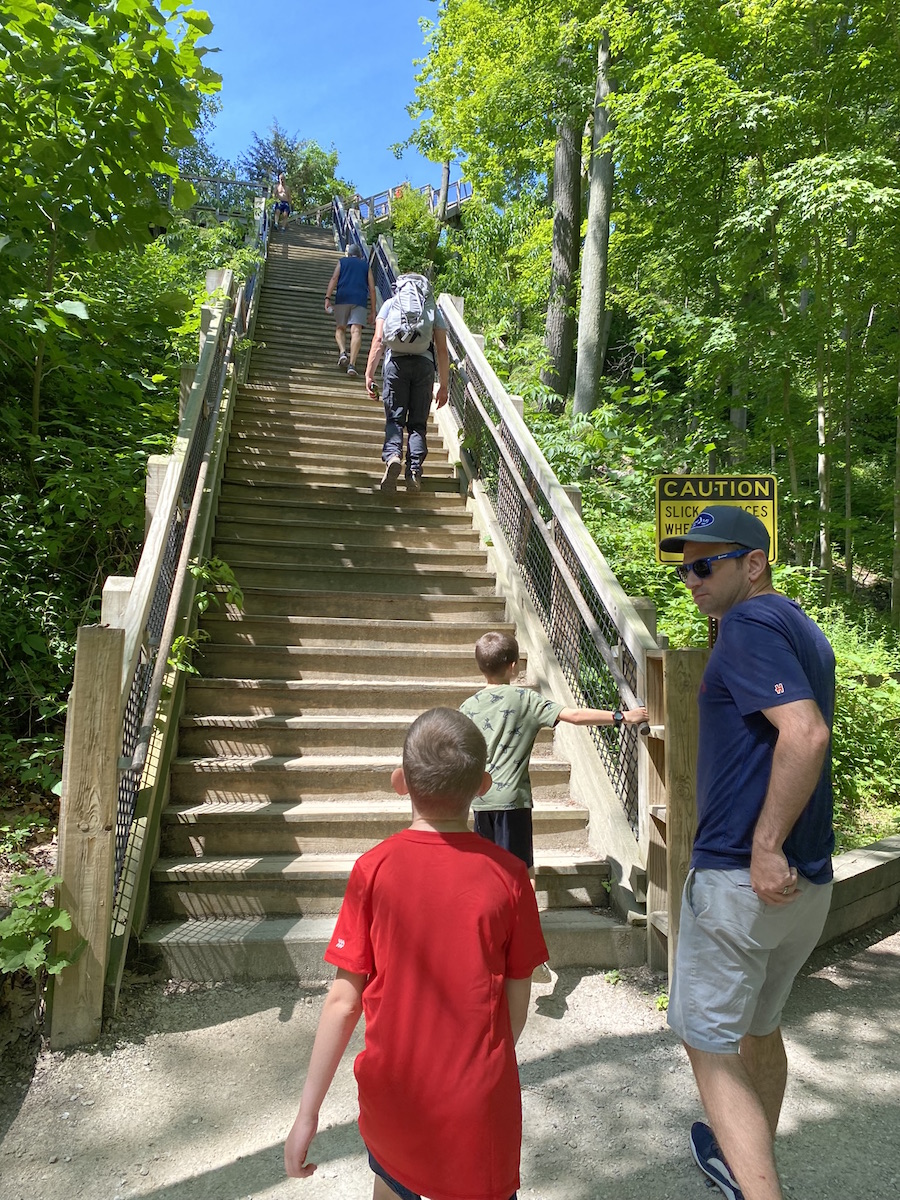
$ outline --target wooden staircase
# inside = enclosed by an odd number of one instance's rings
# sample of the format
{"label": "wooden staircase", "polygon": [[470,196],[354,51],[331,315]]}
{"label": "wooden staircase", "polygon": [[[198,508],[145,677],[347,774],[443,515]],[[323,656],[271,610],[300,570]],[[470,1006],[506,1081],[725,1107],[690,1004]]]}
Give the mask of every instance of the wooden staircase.
{"label": "wooden staircase", "polygon": [[[188,686],[150,899],[151,923],[141,941],[162,954],[173,977],[192,979],[295,977],[315,982],[331,975],[322,958],[355,856],[408,823],[408,805],[389,788],[407,726],[416,715],[433,705],[457,706],[481,685],[473,657],[473,642],[488,628],[512,628],[436,429],[431,429],[422,493],[380,493],[383,407],[367,398],[362,381],[338,371],[332,319],[323,313],[324,288],[338,258],[330,231],[301,227],[277,238],[269,253],[249,376],[237,402],[212,551],[231,565],[244,590],[244,609],[208,612],[201,623],[207,635]],[[619,965],[631,930],[606,917],[608,866],[587,852],[586,812],[568,799],[568,765],[555,757],[549,731],[536,745],[533,766],[537,890],[553,964]],[[358,365],[362,373],[370,337],[367,330]]]}

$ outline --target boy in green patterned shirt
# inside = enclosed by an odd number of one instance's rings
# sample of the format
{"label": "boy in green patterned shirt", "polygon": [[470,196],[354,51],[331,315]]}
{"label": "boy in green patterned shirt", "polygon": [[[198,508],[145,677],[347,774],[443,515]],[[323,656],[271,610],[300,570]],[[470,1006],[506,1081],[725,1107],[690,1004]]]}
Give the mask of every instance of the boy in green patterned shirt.
{"label": "boy in green patterned shirt", "polygon": [[541,728],[553,727],[560,721],[578,725],[609,725],[636,724],[647,720],[647,711],[643,707],[622,711],[568,708],[542,696],[531,688],[513,685],[512,680],[518,672],[519,648],[515,638],[502,632],[488,632],[475,645],[476,662],[488,685],[460,705],[461,711],[473,721],[485,737],[488,753],[487,769],[492,778],[492,787],[482,796],[476,797],[472,805],[476,832],[510,851],[526,863],[533,880],[532,793],[528,768],[533,744]]}

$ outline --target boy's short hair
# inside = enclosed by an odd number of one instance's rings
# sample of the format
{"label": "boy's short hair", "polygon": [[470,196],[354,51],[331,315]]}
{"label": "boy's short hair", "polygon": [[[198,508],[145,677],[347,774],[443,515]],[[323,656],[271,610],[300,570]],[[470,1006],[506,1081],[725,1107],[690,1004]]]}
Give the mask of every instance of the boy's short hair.
{"label": "boy's short hair", "polygon": [[476,642],[475,649],[476,662],[481,673],[487,675],[496,675],[505,667],[519,661],[519,648],[516,639],[511,635],[496,631],[492,631],[485,634]]}
{"label": "boy's short hair", "polygon": [[453,813],[466,809],[480,787],[486,766],[487,750],[484,737],[475,724],[458,710],[443,707],[428,710],[416,719],[407,731],[403,749],[403,769],[409,791],[419,805],[423,800],[431,811]]}

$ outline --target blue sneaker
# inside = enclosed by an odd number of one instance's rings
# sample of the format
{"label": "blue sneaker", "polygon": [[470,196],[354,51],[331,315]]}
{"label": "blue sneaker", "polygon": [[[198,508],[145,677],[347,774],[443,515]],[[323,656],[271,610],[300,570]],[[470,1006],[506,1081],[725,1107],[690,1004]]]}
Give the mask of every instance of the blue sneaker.
{"label": "blue sneaker", "polygon": [[692,1155],[698,1167],[729,1200],[744,1200],[743,1194],[726,1162],[713,1133],[709,1126],[703,1122],[695,1122],[691,1129],[690,1139]]}

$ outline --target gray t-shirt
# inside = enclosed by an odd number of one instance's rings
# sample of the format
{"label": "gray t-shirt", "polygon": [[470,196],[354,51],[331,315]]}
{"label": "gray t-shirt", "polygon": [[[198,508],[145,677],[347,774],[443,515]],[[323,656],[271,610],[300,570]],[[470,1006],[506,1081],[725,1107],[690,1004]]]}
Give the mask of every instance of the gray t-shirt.
{"label": "gray t-shirt", "polygon": [[459,709],[473,721],[485,737],[488,753],[487,769],[493,780],[492,788],[483,796],[475,798],[471,807],[478,810],[520,809],[533,807],[531,784],[528,772],[530,756],[539,729],[556,725],[564,705],[546,699],[533,689],[511,685],[489,685],[464,702]]}

